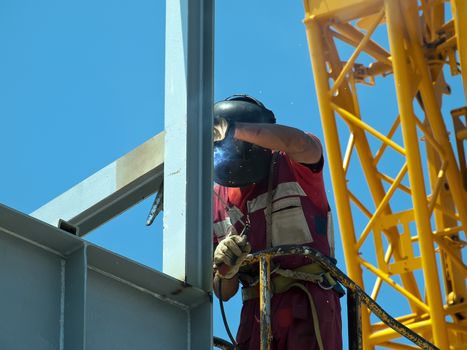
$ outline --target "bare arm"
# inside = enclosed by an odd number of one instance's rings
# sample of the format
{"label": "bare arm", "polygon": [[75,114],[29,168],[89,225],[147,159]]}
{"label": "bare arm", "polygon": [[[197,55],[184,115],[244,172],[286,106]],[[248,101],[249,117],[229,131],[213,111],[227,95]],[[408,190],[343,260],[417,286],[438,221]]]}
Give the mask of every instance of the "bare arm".
{"label": "bare arm", "polygon": [[[236,275],[231,279],[222,279],[221,288],[222,286],[222,300],[225,301],[229,300],[231,297],[235,295],[238,289],[239,285],[238,275]],[[219,298],[220,298],[219,287],[219,280],[221,279],[219,276],[215,275],[213,281],[213,288],[215,295]]]}
{"label": "bare arm", "polygon": [[234,137],[240,140],[252,143],[265,148],[284,152],[292,159],[297,162],[308,164],[312,164],[316,163],[320,160],[322,153],[322,149],[320,143],[309,135],[298,129],[286,126],[276,124],[260,123],[236,123]]}

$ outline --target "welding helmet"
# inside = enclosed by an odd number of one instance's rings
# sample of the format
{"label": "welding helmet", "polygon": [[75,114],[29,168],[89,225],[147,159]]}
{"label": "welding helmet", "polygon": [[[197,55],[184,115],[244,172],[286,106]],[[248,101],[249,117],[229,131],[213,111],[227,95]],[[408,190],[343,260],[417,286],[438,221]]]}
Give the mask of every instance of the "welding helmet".
{"label": "welding helmet", "polygon": [[[244,187],[261,181],[267,177],[269,172],[269,167],[272,155],[271,150],[243,141],[237,140],[230,136],[221,141],[214,143],[214,181],[220,185],[227,187]],[[259,101],[254,98],[247,95],[233,95],[225,100],[215,103],[213,110],[214,118],[224,117],[227,121],[235,123],[239,122],[244,123],[276,123],[275,115]]]}

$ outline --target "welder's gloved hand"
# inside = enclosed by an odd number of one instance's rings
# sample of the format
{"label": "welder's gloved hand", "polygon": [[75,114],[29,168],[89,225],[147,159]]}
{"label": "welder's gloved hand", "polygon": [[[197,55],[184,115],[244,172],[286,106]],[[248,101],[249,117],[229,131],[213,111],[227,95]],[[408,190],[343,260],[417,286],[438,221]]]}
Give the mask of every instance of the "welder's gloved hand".
{"label": "welder's gloved hand", "polygon": [[216,267],[223,267],[217,269],[217,274],[222,278],[230,279],[238,273],[240,266],[248,254],[251,250],[251,246],[247,240],[247,236],[233,235],[229,235],[221,241],[214,251],[214,263]]}
{"label": "welder's gloved hand", "polygon": [[226,119],[221,117],[217,117],[214,119],[213,126],[213,138],[214,142],[222,141],[230,135],[233,135],[234,131],[234,123],[230,122]]}

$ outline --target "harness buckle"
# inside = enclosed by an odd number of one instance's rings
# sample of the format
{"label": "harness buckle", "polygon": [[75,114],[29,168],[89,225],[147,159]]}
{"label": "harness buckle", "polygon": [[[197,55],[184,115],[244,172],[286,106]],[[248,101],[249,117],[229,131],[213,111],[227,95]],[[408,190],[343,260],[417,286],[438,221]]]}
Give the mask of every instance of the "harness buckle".
{"label": "harness buckle", "polygon": [[318,286],[324,290],[330,290],[334,288],[335,282],[334,284],[332,283],[331,282],[328,277],[328,273],[323,273],[320,275],[321,279],[317,281]]}

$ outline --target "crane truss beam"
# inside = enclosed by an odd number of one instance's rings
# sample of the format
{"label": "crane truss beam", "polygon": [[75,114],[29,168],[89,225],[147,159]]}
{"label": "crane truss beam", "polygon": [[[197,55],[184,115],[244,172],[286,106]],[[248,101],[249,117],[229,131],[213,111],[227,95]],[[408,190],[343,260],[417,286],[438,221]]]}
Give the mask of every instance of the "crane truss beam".
{"label": "crane truss beam", "polygon": [[[443,4],[427,0],[417,1],[385,0],[317,1],[305,0],[305,22],[337,210],[348,273],[362,287],[365,268],[373,284],[373,299],[391,293],[407,304],[406,322],[442,349],[465,344],[465,333],[467,309],[462,301],[467,297],[465,282],[467,268],[462,258],[467,220],[467,195],[441,110],[442,94],[449,90],[443,76],[442,66],[449,63],[452,73],[459,74],[451,67],[456,48],[461,58],[465,56],[461,33],[465,25],[458,20],[465,17],[465,4],[453,0],[453,6],[463,6],[455,10],[454,21],[445,21]],[[393,103],[399,107],[393,118],[383,109],[376,118],[361,111],[357,84],[363,84],[377,89],[380,78],[394,73],[394,90]],[[389,346],[398,335],[378,326],[377,334],[368,312],[363,309],[362,317],[365,346]],[[344,58],[342,54],[349,45],[354,47],[353,53]],[[362,191],[361,176],[366,179],[369,191]],[[458,311],[451,319],[445,311],[453,307]],[[341,142],[348,138],[345,152],[341,152]],[[425,151],[419,147],[419,138],[425,142]],[[384,104],[390,104],[390,96],[385,97]],[[416,114],[425,116],[422,121]],[[374,253],[368,254],[368,249],[373,249]]]}

